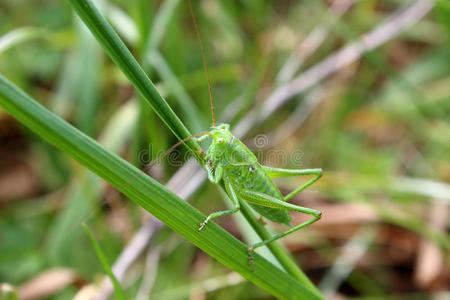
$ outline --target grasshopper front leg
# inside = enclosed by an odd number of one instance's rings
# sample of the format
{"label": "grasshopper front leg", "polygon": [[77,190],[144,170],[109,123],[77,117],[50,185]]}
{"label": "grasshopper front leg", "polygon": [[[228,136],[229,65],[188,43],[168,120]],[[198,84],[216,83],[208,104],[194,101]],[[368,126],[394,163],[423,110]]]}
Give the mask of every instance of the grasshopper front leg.
{"label": "grasshopper front leg", "polygon": [[198,231],[202,230],[211,219],[222,216],[227,215],[233,214],[239,211],[240,209],[240,205],[235,191],[228,179],[224,178],[225,188],[227,192],[233,203],[234,207],[233,209],[222,211],[212,213],[201,223],[199,228]]}

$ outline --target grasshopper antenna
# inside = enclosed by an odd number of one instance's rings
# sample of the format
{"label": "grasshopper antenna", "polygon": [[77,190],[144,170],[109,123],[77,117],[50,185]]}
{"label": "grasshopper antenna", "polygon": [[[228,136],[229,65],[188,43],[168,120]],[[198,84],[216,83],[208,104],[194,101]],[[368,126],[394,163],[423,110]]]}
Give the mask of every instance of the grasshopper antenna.
{"label": "grasshopper antenna", "polygon": [[212,123],[214,127],[216,126],[215,117],[214,107],[213,102],[213,98],[211,85],[210,78],[208,70],[207,65],[204,48],[202,40],[200,34],[197,21],[194,12],[192,5],[191,0],[188,0],[189,7],[196,34],[199,41],[203,63],[204,66],[207,79],[209,92],[210,102],[211,109]]}
{"label": "grasshopper antenna", "polygon": [[207,135],[211,135],[210,132],[206,131],[207,132],[201,132],[194,134],[179,141],[175,144],[172,146],[157,158],[156,158],[152,161],[146,166],[145,170],[148,170],[159,161],[181,144],[182,144],[191,139],[198,136]]}

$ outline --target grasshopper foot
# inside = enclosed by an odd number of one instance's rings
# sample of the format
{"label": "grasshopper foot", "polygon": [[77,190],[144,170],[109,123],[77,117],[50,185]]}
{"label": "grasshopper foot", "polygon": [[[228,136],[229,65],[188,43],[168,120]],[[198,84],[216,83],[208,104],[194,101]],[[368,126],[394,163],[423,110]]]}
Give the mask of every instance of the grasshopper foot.
{"label": "grasshopper foot", "polygon": [[203,221],[205,222],[200,223],[200,225],[198,229],[198,233],[199,232],[206,226],[207,222],[208,221]]}
{"label": "grasshopper foot", "polygon": [[200,222],[200,225],[198,229],[198,231],[200,231],[206,226],[209,221],[211,217],[212,216],[208,216],[201,224]]}

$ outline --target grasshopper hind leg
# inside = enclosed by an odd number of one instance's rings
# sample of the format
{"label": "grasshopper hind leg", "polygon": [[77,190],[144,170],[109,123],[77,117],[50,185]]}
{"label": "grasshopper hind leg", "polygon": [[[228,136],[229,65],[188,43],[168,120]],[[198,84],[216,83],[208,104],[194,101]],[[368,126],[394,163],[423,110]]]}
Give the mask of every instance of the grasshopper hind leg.
{"label": "grasshopper hind leg", "polygon": [[262,206],[281,209],[290,211],[294,211],[303,213],[308,214],[313,216],[313,218],[300,224],[296,225],[284,232],[277,234],[270,238],[257,243],[253,245],[248,248],[249,258],[249,264],[253,265],[253,255],[255,249],[271,243],[300,229],[306,227],[319,220],[320,220],[322,214],[321,211],[292,204],[276,198],[272,196],[261,193],[249,190],[245,190],[238,195],[246,201],[252,204]]}
{"label": "grasshopper hind leg", "polygon": [[300,229],[304,228],[316,222],[321,219],[322,213],[321,211],[304,207],[291,204],[286,202],[294,196],[308,187],[321,178],[322,174],[322,169],[304,169],[302,170],[275,168],[263,166],[264,169],[271,178],[280,177],[304,175],[315,175],[314,177],[298,188],[286,196],[281,200],[271,196],[251,191],[244,191],[244,198],[250,203],[257,205],[299,212],[311,215],[314,218],[292,227],[286,231],[273,236],[273,237],[257,243],[248,248],[249,254],[249,262],[253,264],[253,253],[256,248],[269,244]]}

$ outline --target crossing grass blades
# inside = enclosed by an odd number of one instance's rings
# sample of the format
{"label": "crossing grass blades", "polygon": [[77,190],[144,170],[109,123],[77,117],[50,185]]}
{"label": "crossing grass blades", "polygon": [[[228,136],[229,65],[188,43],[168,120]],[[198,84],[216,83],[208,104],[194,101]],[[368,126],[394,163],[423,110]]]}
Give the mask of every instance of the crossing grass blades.
{"label": "crossing grass blades", "polygon": [[[321,218],[321,211],[292,204],[286,202],[322,177],[322,169],[318,168],[312,169],[286,169],[269,167],[260,164],[252,151],[236,137],[231,133],[229,124],[216,124],[211,85],[203,45],[191,1],[189,0],[188,3],[197,36],[199,41],[202,58],[208,83],[211,108],[212,126],[210,131],[196,134],[178,143],[182,143],[193,137],[198,143],[210,137],[211,143],[206,152],[200,156],[208,176],[209,181],[215,184],[223,183],[226,191],[233,204],[232,209],[212,213],[199,225],[198,232],[205,228],[210,220],[222,216],[234,214],[240,210],[240,201],[246,201],[263,217],[277,223],[292,226],[287,230],[248,247],[249,259],[249,264],[253,265],[253,253],[255,249],[271,243],[317,221]],[[314,175],[314,177],[284,197],[272,179],[277,177],[296,176],[299,175]],[[311,215],[312,219],[294,226],[290,225],[291,217],[288,211],[293,211]]]}

